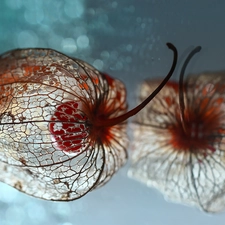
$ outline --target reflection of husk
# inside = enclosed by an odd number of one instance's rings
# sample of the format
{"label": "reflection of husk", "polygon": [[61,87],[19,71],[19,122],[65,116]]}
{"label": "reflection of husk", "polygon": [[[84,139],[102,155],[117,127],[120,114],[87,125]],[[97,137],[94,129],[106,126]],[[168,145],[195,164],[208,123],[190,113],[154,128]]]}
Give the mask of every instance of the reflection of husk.
{"label": "reflection of husk", "polygon": [[[212,127],[208,142],[210,147],[209,149],[195,149],[191,146],[188,152],[181,149],[175,149],[171,143],[171,139],[170,128],[179,118],[179,112],[178,85],[174,82],[169,82],[165,87],[141,113],[136,116],[131,126],[134,131],[133,151],[131,155],[133,163],[127,175],[161,191],[168,199],[173,201],[196,206],[207,212],[217,212],[223,210],[225,206],[225,146],[224,141],[225,119],[225,72],[217,73],[206,73],[198,75],[191,75],[184,83],[184,116],[189,116],[188,111],[194,109],[198,112],[205,112],[202,117],[210,123],[208,127]],[[140,88],[140,101],[157,86],[158,82],[145,81]]]}

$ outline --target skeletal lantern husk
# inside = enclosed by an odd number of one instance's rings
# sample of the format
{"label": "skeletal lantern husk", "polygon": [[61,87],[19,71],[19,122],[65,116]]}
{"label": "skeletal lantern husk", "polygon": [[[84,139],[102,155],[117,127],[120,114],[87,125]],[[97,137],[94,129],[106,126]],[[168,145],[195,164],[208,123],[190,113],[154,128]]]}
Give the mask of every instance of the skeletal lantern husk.
{"label": "skeletal lantern husk", "polygon": [[[0,62],[0,181],[10,185],[27,194],[43,199],[65,201],[76,199],[81,197],[90,191],[105,184],[112,176],[126,161],[127,155],[126,150],[127,146],[126,123],[119,124],[108,128],[107,138],[104,136],[104,142],[95,134],[91,130],[98,114],[104,114],[104,119],[113,118],[125,113],[127,109],[125,86],[119,81],[102,74],[86,63],[80,60],[70,58],[58,52],[48,49],[26,49],[22,50],[15,50],[1,55]],[[66,107],[67,102],[73,102],[68,115]],[[77,135],[72,134],[71,130],[77,130]],[[61,129],[61,135],[57,135],[57,129]],[[57,117],[60,109],[61,117]],[[65,117],[62,121],[58,119]],[[66,139],[67,144],[63,144]]]}
{"label": "skeletal lantern husk", "polygon": [[[218,212],[225,208],[225,144],[224,136],[225,132],[225,72],[220,72],[216,73],[205,73],[197,75],[192,75],[188,77],[183,86],[184,102],[185,107],[184,114],[186,118],[184,122],[184,126],[188,132],[193,132],[187,134],[187,138],[183,141],[179,131],[182,132],[182,126],[179,101],[179,84],[170,80],[157,96],[135,118],[131,125],[134,137],[131,154],[132,162],[131,168],[129,169],[128,176],[146,184],[147,186],[155,188],[162,192],[167,200],[184,204],[196,206],[202,210],[208,212]],[[145,81],[141,86],[139,98],[140,102],[158,85],[158,81]],[[173,131],[176,126],[180,128],[174,135]]]}

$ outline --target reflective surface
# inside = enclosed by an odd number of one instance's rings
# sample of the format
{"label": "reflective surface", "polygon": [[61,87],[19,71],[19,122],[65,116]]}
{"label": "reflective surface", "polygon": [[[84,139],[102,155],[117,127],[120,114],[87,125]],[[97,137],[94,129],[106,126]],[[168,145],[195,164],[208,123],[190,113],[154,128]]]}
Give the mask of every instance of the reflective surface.
{"label": "reflective surface", "polygon": [[[224,12],[225,3],[221,1],[202,1],[198,3],[189,1],[173,1],[169,4],[165,1],[144,0],[140,2],[134,0],[114,1],[91,0],[83,1],[56,1],[2,0],[0,4],[0,45],[1,53],[15,48],[38,47],[45,47],[52,48],[88,62],[97,68],[108,73],[113,76],[120,79],[126,84],[130,108],[136,104],[134,100],[136,93],[137,84],[146,78],[155,78],[165,76],[171,64],[172,57],[165,44],[169,41],[175,44],[179,51],[182,60],[191,47],[201,45],[203,49],[190,64],[187,72],[196,73],[209,70],[221,70],[225,69],[224,62],[225,49],[224,42],[224,23],[225,17]],[[128,163],[109,183],[100,189],[90,193],[79,200],[67,203],[48,202],[27,196],[3,184],[0,184],[0,225],[14,224],[55,224],[59,225],[84,224],[96,224],[101,225],[106,224],[133,225],[140,224],[144,225],[153,224],[159,225],[190,224],[224,224],[225,214],[207,215],[197,209],[166,202],[160,193],[128,178],[127,173]],[[175,73],[174,80],[179,76]]]}

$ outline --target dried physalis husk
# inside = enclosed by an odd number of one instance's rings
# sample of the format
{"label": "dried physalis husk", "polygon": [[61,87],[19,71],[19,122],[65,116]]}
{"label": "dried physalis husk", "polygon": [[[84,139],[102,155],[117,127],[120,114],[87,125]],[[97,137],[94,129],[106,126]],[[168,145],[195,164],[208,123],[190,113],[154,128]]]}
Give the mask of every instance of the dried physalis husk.
{"label": "dried physalis husk", "polygon": [[[97,117],[103,119],[113,118],[123,114],[127,111],[126,94],[125,87],[120,81],[100,73],[94,68],[82,61],[70,58],[53,50],[43,49],[29,49],[25,50],[15,50],[1,56],[0,63],[0,149],[1,169],[0,180],[30,195],[51,200],[72,200],[82,196],[92,189],[104,184],[125,163],[127,156],[126,150],[127,146],[126,123],[122,123],[102,130],[95,127],[93,121]],[[96,135],[103,138],[97,140]]]}
{"label": "dried physalis husk", "polygon": [[[81,60],[73,59],[53,50],[47,49],[24,49],[11,51],[0,56],[0,166],[1,172],[0,181],[8,184],[29,195],[49,200],[67,201],[76,199],[81,197],[90,191],[105,184],[120,167],[126,162],[127,156],[126,150],[128,142],[126,132],[126,119],[136,113],[152,99],[156,93],[149,96],[148,101],[127,113],[126,91],[122,82],[100,72]],[[167,46],[174,51],[174,61],[170,72],[156,92],[158,92],[171,76],[176,64],[176,49],[171,43]]]}
{"label": "dried physalis husk", "polygon": [[[225,142],[224,138],[225,130],[225,72],[208,73],[204,73],[197,75],[190,75],[183,83],[183,75],[188,62],[188,58],[182,70],[179,83],[170,81],[166,85],[150,104],[145,107],[136,117],[132,125],[134,136],[132,158],[133,163],[128,173],[129,176],[161,191],[167,199],[176,202],[189,205],[194,205],[207,212],[218,212],[225,208]],[[147,81],[142,84],[140,94],[140,102],[158,85],[158,81]]]}

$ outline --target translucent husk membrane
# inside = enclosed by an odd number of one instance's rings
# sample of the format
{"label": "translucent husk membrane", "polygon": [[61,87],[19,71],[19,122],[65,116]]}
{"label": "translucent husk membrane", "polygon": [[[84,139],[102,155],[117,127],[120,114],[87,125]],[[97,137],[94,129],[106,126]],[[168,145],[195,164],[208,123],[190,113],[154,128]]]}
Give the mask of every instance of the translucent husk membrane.
{"label": "translucent husk membrane", "polygon": [[120,81],[101,73],[83,61],[70,58],[58,52],[48,49],[28,49],[16,50],[3,54],[0,59],[0,161],[1,174],[0,180],[30,195],[49,200],[67,201],[79,198],[92,190],[105,184],[120,167],[126,162],[127,156],[126,150],[128,143],[126,132],[126,119],[136,113],[143,107],[156,95],[172,74],[176,64],[177,53],[175,48],[171,43],[167,46],[174,51],[174,62],[168,75],[163,82],[146,101],[132,111],[127,113],[126,93],[124,85]]}

